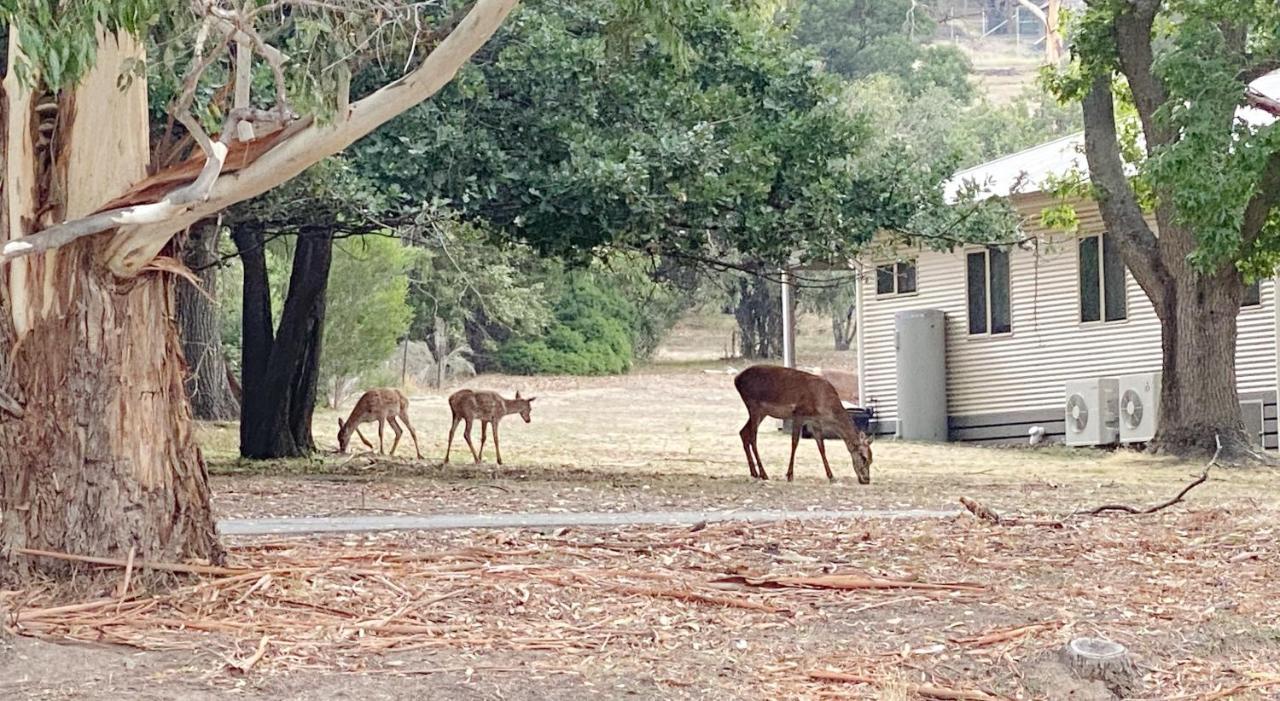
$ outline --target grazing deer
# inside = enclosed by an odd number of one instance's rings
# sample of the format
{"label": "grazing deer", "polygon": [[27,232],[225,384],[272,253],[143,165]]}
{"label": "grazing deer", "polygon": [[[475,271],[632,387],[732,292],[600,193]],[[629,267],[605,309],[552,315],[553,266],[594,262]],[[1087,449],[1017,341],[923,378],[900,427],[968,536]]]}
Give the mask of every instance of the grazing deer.
{"label": "grazing deer", "polygon": [[[444,462],[448,464],[455,431],[460,421],[465,423],[464,438],[477,464],[480,464],[486,438],[487,426],[492,423],[495,449],[498,465],[502,464],[499,442],[499,422],[504,416],[518,413],[527,424],[531,421],[531,404],[536,397],[522,398],[517,390],[514,400],[508,400],[491,391],[477,391],[462,389],[449,396],[449,403],[452,414],[452,420]],[[475,449],[471,437],[472,422],[478,419],[481,423],[482,432],[479,451]]]}
{"label": "grazing deer", "polygon": [[840,435],[850,452],[859,484],[869,484],[872,457],[869,439],[856,427],[844,408],[832,384],[817,375],[779,366],[757,365],[747,368],[735,377],[734,384],[749,412],[749,418],[740,433],[751,476],[763,480],[768,479],[760,459],[757,444],[757,428],[765,416],[792,420],[792,440],[787,480],[792,482],[796,450],[804,424],[808,424],[816,442],[829,480],[835,480],[825,452],[824,433]]}
{"label": "grazing deer", "polygon": [[402,435],[397,419],[403,422],[410,432],[418,459],[423,458],[419,448],[416,433],[410,422],[408,414],[408,400],[399,390],[390,388],[368,390],[359,399],[346,420],[338,419],[339,430],[338,434],[339,452],[346,453],[351,435],[354,431],[363,443],[371,449],[372,445],[359,430],[359,424],[375,421],[378,423],[379,453],[383,453],[383,433],[385,423],[389,422],[395,436],[390,453],[393,457]]}

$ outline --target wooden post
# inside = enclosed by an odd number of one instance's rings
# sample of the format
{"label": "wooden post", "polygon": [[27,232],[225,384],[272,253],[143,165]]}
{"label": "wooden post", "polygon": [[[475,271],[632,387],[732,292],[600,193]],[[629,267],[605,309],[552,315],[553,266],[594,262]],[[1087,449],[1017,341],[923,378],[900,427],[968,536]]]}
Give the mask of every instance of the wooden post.
{"label": "wooden post", "polygon": [[1045,60],[1050,65],[1055,65],[1059,62],[1062,46],[1062,42],[1059,27],[1059,20],[1060,0],[1048,0],[1047,14],[1045,32]]}

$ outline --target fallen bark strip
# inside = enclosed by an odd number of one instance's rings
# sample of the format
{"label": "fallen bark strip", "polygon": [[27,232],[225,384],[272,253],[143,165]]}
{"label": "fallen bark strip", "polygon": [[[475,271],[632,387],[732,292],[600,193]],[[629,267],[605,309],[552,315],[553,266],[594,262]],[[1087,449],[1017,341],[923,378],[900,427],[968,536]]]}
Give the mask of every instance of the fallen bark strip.
{"label": "fallen bark strip", "polygon": [[[926,698],[937,699],[945,701],[1007,701],[1005,697],[995,696],[981,691],[956,689],[931,685],[909,683],[904,685],[909,692]],[[820,681],[867,684],[882,687],[886,685],[884,681],[861,675],[840,672],[821,670],[808,672],[809,678]]]}
{"label": "fallen bark strip", "polygon": [[644,587],[629,585],[607,585],[608,589],[621,593],[642,595],[718,605],[774,613],[791,613],[788,609],[740,598],[705,594],[683,590]]}
{"label": "fallen bark strip", "polygon": [[984,592],[988,588],[978,584],[958,582],[937,583],[869,577],[858,575],[833,575],[811,576],[750,577],[738,575],[715,579],[712,583],[734,583],[757,587],[818,589],[855,590],[882,590],[905,589],[927,591],[945,591]]}
{"label": "fallen bark strip", "polygon": [[1022,626],[994,631],[982,635],[965,637],[950,638],[950,642],[971,646],[980,647],[1019,638],[1043,630],[1050,630],[1064,625],[1062,620],[1053,620]]}
{"label": "fallen bark strip", "polygon": [[1021,525],[1040,526],[1052,528],[1064,528],[1064,522],[1056,520],[1042,520],[1005,517],[981,503],[968,497],[962,496],[959,500],[964,507],[980,520],[999,525],[1007,525],[1014,526]]}
{"label": "fallen bark strip", "polygon": [[[252,571],[244,568],[234,568],[206,565],[156,562],[141,560],[134,560],[133,568],[191,574],[220,575],[241,575]],[[78,555],[53,551],[25,548],[16,548],[15,552],[34,557],[44,557],[100,565],[123,568],[129,567],[129,560]]]}

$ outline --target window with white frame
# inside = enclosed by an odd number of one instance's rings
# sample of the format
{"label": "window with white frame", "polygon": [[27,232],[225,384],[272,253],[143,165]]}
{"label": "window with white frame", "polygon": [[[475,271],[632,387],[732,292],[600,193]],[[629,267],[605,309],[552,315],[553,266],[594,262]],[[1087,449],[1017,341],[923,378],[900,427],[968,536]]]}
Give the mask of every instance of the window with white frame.
{"label": "window with white frame", "polygon": [[1118,246],[1110,234],[1080,237],[1078,243],[1079,295],[1080,319],[1081,323],[1121,321],[1127,318],[1126,282],[1125,267]]}
{"label": "window with white frame", "polygon": [[984,250],[968,252],[966,256],[967,283],[968,329],[970,335],[991,335],[1011,332],[1010,264],[1008,251],[993,247]]}
{"label": "window with white frame", "polygon": [[915,293],[917,289],[917,276],[916,261],[910,260],[876,266],[876,295],[890,295]]}

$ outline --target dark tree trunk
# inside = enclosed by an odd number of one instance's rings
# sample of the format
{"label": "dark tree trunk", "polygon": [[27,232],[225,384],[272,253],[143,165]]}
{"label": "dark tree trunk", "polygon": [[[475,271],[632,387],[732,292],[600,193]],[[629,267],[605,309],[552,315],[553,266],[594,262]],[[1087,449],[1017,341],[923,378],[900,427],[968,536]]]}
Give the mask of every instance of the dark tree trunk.
{"label": "dark tree trunk", "polygon": [[738,301],[734,311],[740,333],[739,352],[742,357],[757,359],[780,358],[782,354],[782,313],[781,292],[777,284],[761,276],[749,276],[739,280]]}
{"label": "dark tree trunk", "polygon": [[1152,446],[1156,451],[1182,455],[1213,455],[1221,441],[1223,459],[1237,462],[1253,454],[1240,409],[1235,370],[1235,355],[1237,339],[1237,319],[1243,286],[1233,270],[1213,276],[1197,276],[1188,271],[1165,293],[1166,305],[1160,310],[1163,353],[1159,422]]}
{"label": "dark tree trunk", "polygon": [[270,295],[260,232],[238,231],[233,236],[244,260],[245,273],[244,294],[241,447],[241,456],[259,459],[308,456],[315,448],[311,425],[316,400],[327,285],[332,256],[332,232],[310,230],[298,235],[289,287],[278,330],[272,334]]}
{"label": "dark tree trunk", "polygon": [[188,367],[185,385],[195,418],[220,422],[235,420],[239,414],[239,404],[228,381],[228,372],[221,342],[221,327],[217,303],[218,291],[217,246],[220,232],[215,218],[197,223],[189,230],[183,253],[183,260],[187,267],[196,272],[203,292],[188,280],[177,283],[177,313],[183,351]]}

